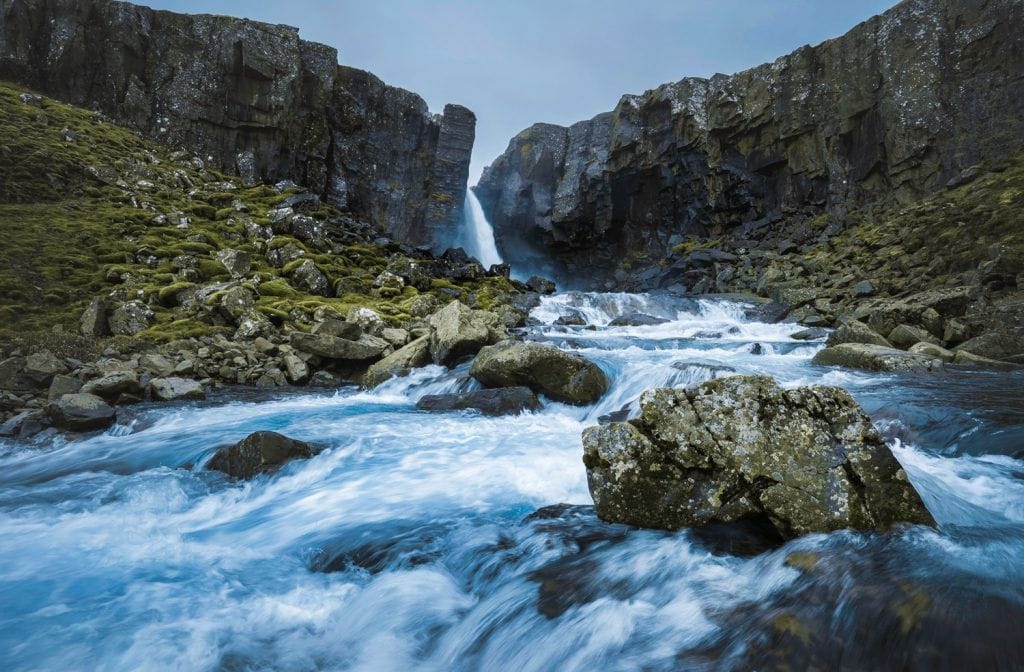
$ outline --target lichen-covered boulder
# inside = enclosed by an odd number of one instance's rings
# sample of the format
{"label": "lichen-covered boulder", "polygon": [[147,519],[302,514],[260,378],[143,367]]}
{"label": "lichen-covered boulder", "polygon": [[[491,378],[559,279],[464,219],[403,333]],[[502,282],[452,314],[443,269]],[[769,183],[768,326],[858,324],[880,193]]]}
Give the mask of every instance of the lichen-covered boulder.
{"label": "lichen-covered boulder", "polygon": [[234,478],[246,479],[251,478],[259,473],[272,473],[291,460],[311,457],[314,453],[313,448],[308,444],[271,431],[256,431],[236,444],[222,447],[218,450],[206,465],[207,469],[220,471]]}
{"label": "lichen-covered boulder", "polygon": [[109,321],[110,330],[116,335],[133,335],[142,331],[149,327],[155,319],[153,311],[141,301],[129,301],[116,308],[111,315]]}
{"label": "lichen-covered boulder", "polygon": [[504,387],[525,386],[556,401],[579,405],[594,403],[608,390],[610,384],[607,376],[596,364],[576,354],[566,352],[552,345],[507,340],[482,348],[470,367],[470,375],[486,387]]}
{"label": "lichen-covered boulder", "polygon": [[814,355],[812,364],[831,366],[839,366],[880,372],[913,371],[931,371],[943,368],[943,360],[921,353],[909,352],[889,347],[863,343],[844,343],[835,346],[827,347]]}
{"label": "lichen-covered boulder", "polygon": [[64,394],[47,407],[47,413],[55,425],[64,429],[79,431],[103,429],[113,424],[116,418],[116,410],[101,398],[95,395],[86,393]]}
{"label": "lichen-covered boulder", "polygon": [[502,415],[517,414],[541,409],[541,404],[535,393],[527,387],[513,387],[486,389],[456,394],[426,395],[417,401],[416,407],[422,410],[441,411],[471,409],[478,410],[485,415]]}
{"label": "lichen-covered boulder", "polygon": [[333,296],[333,289],[330,281],[324,273],[320,271],[313,260],[307,258],[291,271],[290,278],[293,286],[302,291],[312,294],[328,297]]}
{"label": "lichen-covered boulder", "polygon": [[474,310],[456,300],[451,302],[430,317],[429,323],[433,331],[430,344],[431,357],[435,363],[448,365],[456,362],[460,359],[476,354],[483,346],[495,343],[507,337],[506,327],[501,317],[488,311]]}
{"label": "lichen-covered boulder", "polygon": [[845,528],[883,530],[898,522],[935,524],[906,474],[858,404],[841,388],[817,386],[784,391],[771,377],[733,376],[710,381],[692,390],[660,389],[646,391],[641,399],[642,413],[636,420],[588,428],[583,435],[588,482],[598,515],[605,520],[665,529],[766,517],[785,538]]}

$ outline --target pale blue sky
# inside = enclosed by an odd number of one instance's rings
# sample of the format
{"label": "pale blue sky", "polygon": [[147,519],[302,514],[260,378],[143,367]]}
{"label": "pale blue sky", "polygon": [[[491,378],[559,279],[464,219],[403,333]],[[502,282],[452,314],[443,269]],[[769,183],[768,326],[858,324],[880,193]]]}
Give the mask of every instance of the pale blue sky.
{"label": "pale blue sky", "polygon": [[895,4],[894,0],[604,0],[340,0],[247,0],[139,0],[141,4],[182,12],[228,14],[299,27],[303,38],[336,46],[342,63],[372,71],[387,82],[419,93],[436,113],[449,101],[472,108],[479,120],[470,181],[475,183],[482,168],[503,151],[512,136],[536,121],[566,124],[612,109],[622,93],[636,93],[683,77],[735,72],[773,59],[806,44],[814,44],[842,34],[857,23]]}

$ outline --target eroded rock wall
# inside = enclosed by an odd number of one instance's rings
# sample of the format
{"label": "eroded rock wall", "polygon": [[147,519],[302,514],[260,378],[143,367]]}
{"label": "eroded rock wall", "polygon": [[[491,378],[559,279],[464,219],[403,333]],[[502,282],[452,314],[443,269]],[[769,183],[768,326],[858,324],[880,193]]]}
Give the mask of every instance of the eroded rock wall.
{"label": "eroded rock wall", "polygon": [[13,80],[70,103],[96,109],[154,139],[201,154],[220,170],[238,175],[249,182],[291,179],[313,190],[334,205],[382,225],[394,237],[415,244],[434,243],[451,234],[447,229],[460,221],[476,118],[466,108],[448,104],[442,115],[431,115],[425,102],[415,94],[386,84],[370,73],[339,65],[337,50],[301,39],[296,28],[222,16],[177,14],[110,0],[0,0],[0,79]]}
{"label": "eroded rock wall", "polygon": [[825,211],[836,215],[875,202],[911,202],[943,186],[977,163],[992,168],[1024,148],[1024,4],[1018,0],[909,0],[861,24],[843,36],[734,75],[684,79],[635,96],[623,96],[615,110],[569,127],[535,124],[512,139],[507,150],[485,172],[475,191],[495,229],[502,255],[507,261],[595,284],[619,284],[646,271],[687,235],[756,237],[757,228],[787,218],[812,217]]}

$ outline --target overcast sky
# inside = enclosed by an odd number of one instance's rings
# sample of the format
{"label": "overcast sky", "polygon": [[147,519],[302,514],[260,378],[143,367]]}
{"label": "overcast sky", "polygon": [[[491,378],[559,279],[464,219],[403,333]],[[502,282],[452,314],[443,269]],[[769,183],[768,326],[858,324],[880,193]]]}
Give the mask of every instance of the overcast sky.
{"label": "overcast sky", "polygon": [[302,37],[337,47],[341,63],[372,71],[388,83],[409,89],[424,97],[432,111],[440,112],[447,101],[465,105],[477,113],[478,125],[470,182],[474,184],[483,168],[505,149],[511,137],[536,121],[568,124],[613,108],[623,93],[637,93],[683,77],[735,72],[773,59],[806,44],[815,44],[844,33],[857,23],[895,4],[894,0],[368,0],[246,0],[136,0],[142,4],[181,12],[227,14],[300,27]]}

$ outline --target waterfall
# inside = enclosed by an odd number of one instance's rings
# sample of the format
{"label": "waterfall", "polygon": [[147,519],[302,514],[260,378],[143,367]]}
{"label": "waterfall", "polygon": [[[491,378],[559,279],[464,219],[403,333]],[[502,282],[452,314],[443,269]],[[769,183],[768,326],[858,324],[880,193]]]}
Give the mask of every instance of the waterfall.
{"label": "waterfall", "polygon": [[467,189],[464,213],[464,228],[460,235],[460,240],[463,248],[472,256],[479,260],[486,269],[493,264],[503,263],[496,247],[493,230],[484,213],[481,204],[471,189]]}

